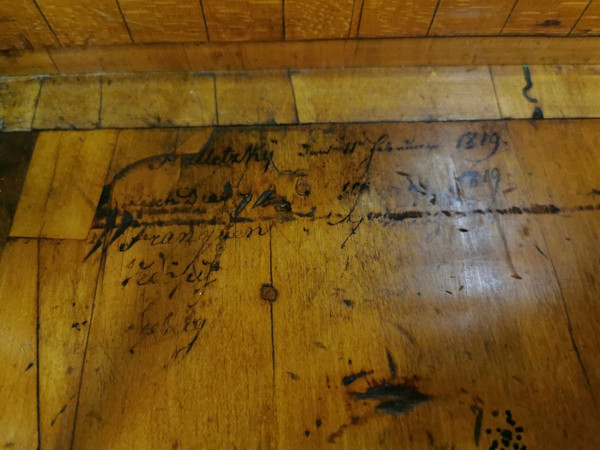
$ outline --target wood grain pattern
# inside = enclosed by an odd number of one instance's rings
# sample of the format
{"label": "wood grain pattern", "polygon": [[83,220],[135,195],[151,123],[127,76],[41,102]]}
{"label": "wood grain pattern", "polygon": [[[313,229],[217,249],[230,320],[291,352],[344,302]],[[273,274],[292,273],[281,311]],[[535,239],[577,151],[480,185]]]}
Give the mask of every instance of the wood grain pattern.
{"label": "wood grain pattern", "polygon": [[[502,116],[506,118],[532,118],[537,107],[537,114],[547,118],[582,117],[597,117],[600,113],[600,101],[598,91],[600,75],[600,67],[592,65],[590,66],[494,66],[492,70],[494,83]],[[530,87],[527,80],[531,82]]]}
{"label": "wood grain pattern", "polygon": [[283,9],[281,0],[237,0],[225,2],[218,0],[203,0],[202,3],[208,29],[209,40],[214,41],[260,41],[283,40]]}
{"label": "wood grain pattern", "polygon": [[174,42],[198,42],[207,40],[205,24],[200,2],[196,0],[154,0],[149,2],[140,0],[119,0],[122,10],[134,40],[137,43]]}
{"label": "wood grain pattern", "polygon": [[224,2],[216,0],[152,0],[146,3],[139,0],[109,0],[76,2],[72,0],[26,0],[18,9],[7,3],[0,7],[0,50],[38,49],[61,46],[66,47],[108,46],[131,43],[176,43],[213,41],[218,42],[319,40],[364,37],[447,36],[472,36],[509,34],[556,35],[563,36],[572,31],[577,35],[597,34],[596,27],[598,12],[597,0],[568,1],[564,0],[501,0],[497,2],[466,0],[411,0],[407,1],[355,0],[332,1],[300,0],[237,0]]}
{"label": "wood grain pattern", "polygon": [[596,37],[571,37],[567,39],[552,37],[524,37],[504,36],[500,37],[449,37],[394,39],[359,39],[314,41],[184,44],[158,44],[93,47],[84,50],[66,49],[54,49],[49,52],[55,62],[56,67],[46,51],[28,52],[18,56],[0,56],[0,71],[5,74],[53,73],[58,71],[66,73],[85,73],[101,71],[185,71],[275,69],[297,69],[335,67],[382,67],[433,65],[532,64],[600,64],[600,39]]}
{"label": "wood grain pattern", "polygon": [[13,54],[0,52],[0,73],[4,76],[42,74],[53,74],[59,71],[47,50],[38,50],[36,51],[26,51]]}
{"label": "wood grain pattern", "polygon": [[[35,354],[36,297],[40,306],[40,440],[50,448],[63,448],[73,427],[73,448],[232,448],[514,448],[596,448],[600,443],[598,406],[600,309],[596,301],[600,215],[598,185],[600,124],[592,119],[571,121],[335,124],[291,126],[222,127],[194,130],[122,130],[93,222],[85,242],[12,240],[4,255],[0,273],[0,314],[9,318],[10,339],[21,335],[26,346],[15,345],[11,358],[23,365]],[[12,443],[36,437],[35,401],[24,404],[19,413],[0,411]],[[69,153],[83,132],[47,132],[39,137],[60,154]],[[21,396],[35,394],[35,382],[2,366],[0,374]],[[24,294],[5,302],[18,283]]]}
{"label": "wood grain pattern", "polygon": [[97,127],[100,121],[99,113],[102,99],[101,85],[102,79],[96,76],[83,76],[81,77],[56,77],[43,80],[32,125],[33,129],[92,129]]}
{"label": "wood grain pattern", "polygon": [[118,44],[131,42],[126,25],[123,20],[117,2],[113,0],[36,0],[41,10],[53,29],[60,42],[64,46],[81,46]]}
{"label": "wood grain pattern", "polygon": [[58,42],[52,31],[37,8],[34,0],[27,0],[19,2],[18,6],[11,2],[4,1],[0,3],[0,50],[25,49],[40,48],[46,46],[58,45]]}
{"label": "wood grain pattern", "polygon": [[134,77],[116,75],[108,76],[103,81],[103,98],[101,112],[101,121],[104,127],[122,128],[133,127],[147,127],[152,126],[159,127],[212,125],[216,122],[214,78],[210,76],[187,73],[171,73],[173,74],[142,75]]}
{"label": "wood grain pattern", "polygon": [[430,30],[430,36],[457,35],[496,35],[500,33],[516,0],[441,0]]}
{"label": "wood grain pattern", "polygon": [[0,437],[3,447],[28,448],[36,448],[38,444],[37,374],[39,370],[37,356],[36,329],[37,323],[38,241],[17,239],[6,244],[0,264],[0,319],[4,325],[0,328],[0,336],[4,344],[0,351],[0,393],[3,399],[0,405]]}
{"label": "wood grain pattern", "polygon": [[75,73],[104,71],[113,72],[185,71],[190,70],[183,44],[150,44],[148,45],[112,46],[100,47],[92,47],[83,51],[70,49],[54,49],[49,51],[60,72]]}
{"label": "wood grain pattern", "polygon": [[0,80],[0,131],[7,131],[30,130],[35,112],[37,99],[40,92],[40,80],[34,79],[26,80],[14,79],[12,80]]}
{"label": "wood grain pattern", "polygon": [[348,38],[358,38],[358,32],[363,8],[364,0],[355,0],[353,3],[352,15],[351,20],[349,33]]}
{"label": "wood grain pattern", "polygon": [[436,68],[392,69],[356,69],[352,71],[330,70],[326,71],[320,70],[305,71],[292,74],[292,79],[300,122],[307,123],[399,120],[450,120],[459,116],[463,119],[476,118],[499,119],[499,114],[491,80],[488,70],[484,68],[472,69],[468,71],[440,67]]}
{"label": "wood grain pattern", "polygon": [[[70,448],[79,394],[82,368],[86,347],[86,342],[91,320],[99,267],[99,254],[85,260],[88,245],[85,241],[63,240],[40,240],[39,261],[40,269],[39,290],[40,320],[39,343],[40,385],[40,427],[43,447],[53,449]],[[71,263],[79,260],[78,264]]]}
{"label": "wood grain pattern", "polygon": [[[555,221],[542,217],[538,218],[550,261],[556,274],[564,309],[568,319],[569,337],[575,347],[586,385],[592,397],[597,399],[597,393],[600,386],[600,359],[598,353],[591,350],[600,343],[598,333],[593,328],[600,315],[598,303],[591,299],[597,296],[598,288],[597,270],[600,266],[600,261],[597,249],[600,243],[600,221],[597,215],[586,213],[585,221],[571,216],[561,217]],[[530,150],[519,154],[519,160],[529,175],[528,184],[537,201],[573,205],[586,198],[593,204],[600,200],[600,190],[589,187],[598,185],[598,179],[595,175],[600,169],[600,161],[596,151],[588,151],[600,145],[600,134],[593,121],[575,121],[568,124],[560,122],[553,124],[541,122],[534,124],[523,122],[511,122],[508,127],[512,136],[517,138]],[[567,173],[578,174],[562,180],[559,186],[551,181]],[[577,158],[563,158],[559,161],[560,155],[577,154]],[[547,162],[542,165],[538,164],[542,158]]]}
{"label": "wood grain pattern", "polygon": [[285,2],[285,18],[286,40],[347,38],[349,36],[350,24],[352,18],[354,1],[352,0],[345,0],[341,1],[337,0],[289,0]]}
{"label": "wood grain pattern", "polygon": [[290,79],[287,71],[267,71],[267,72],[235,74],[227,75],[216,75],[216,86],[218,121],[219,125],[277,123],[297,123],[295,100]]}
{"label": "wood grain pattern", "polygon": [[600,34],[600,2],[592,0],[589,6],[577,23],[573,30],[572,29],[571,35],[596,35]]}
{"label": "wood grain pattern", "polygon": [[588,4],[589,0],[572,1],[558,0],[549,0],[542,3],[535,0],[519,0],[503,31],[506,34],[533,34],[556,35],[567,35]]}
{"label": "wood grain pattern", "polygon": [[62,239],[85,239],[99,199],[118,133],[113,130],[96,130],[85,132],[69,132],[43,133],[39,135],[12,226],[10,236],[17,237],[42,237]]}
{"label": "wood grain pattern", "polygon": [[392,0],[383,2],[379,0],[364,0],[361,20],[358,32],[358,37],[387,37],[410,36],[425,36],[429,29],[438,0]]}

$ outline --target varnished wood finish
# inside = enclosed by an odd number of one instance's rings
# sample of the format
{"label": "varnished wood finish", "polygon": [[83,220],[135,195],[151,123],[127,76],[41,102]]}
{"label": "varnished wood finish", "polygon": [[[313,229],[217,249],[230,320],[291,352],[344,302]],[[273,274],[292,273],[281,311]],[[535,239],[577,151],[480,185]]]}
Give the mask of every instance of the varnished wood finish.
{"label": "varnished wood finish", "polygon": [[410,36],[423,36],[427,34],[432,21],[434,12],[439,0],[410,0],[406,1],[398,0],[392,0],[384,2],[376,0],[364,0],[362,10],[361,21],[358,32],[358,37],[387,37]]}
{"label": "varnished wood finish", "polygon": [[[0,318],[4,324],[0,389],[9,402],[0,411],[4,442],[29,449],[39,440],[47,448],[415,448],[501,448],[589,449],[598,447],[600,364],[598,357],[600,196],[597,173],[600,169],[600,122],[593,120],[342,124],[84,132],[47,132],[40,134],[19,208],[30,208],[15,224],[0,267]],[[55,174],[47,203],[36,199],[45,188],[33,189],[32,181],[48,179],[40,168]],[[85,212],[86,221],[73,228],[73,207]],[[87,173],[94,168],[94,177],[76,180],[70,173]],[[94,208],[69,192],[83,190]],[[72,155],[87,155],[72,172]],[[50,226],[53,239],[27,239],[44,233]]]}
{"label": "varnished wood finish", "polygon": [[348,38],[350,32],[350,28],[355,0],[330,0],[326,1],[320,0],[286,0],[285,19],[286,39],[291,40],[314,39]]}
{"label": "varnished wood finish", "polygon": [[596,0],[592,0],[589,6],[575,26],[571,33],[573,35],[596,35],[600,34],[600,2]]}
{"label": "varnished wood finish", "polygon": [[209,39],[216,42],[225,41],[268,41],[284,39],[283,12],[282,2],[278,0],[239,0],[224,2],[220,0],[203,0],[202,3],[207,26]]}
{"label": "varnished wood finish", "polygon": [[540,64],[600,64],[600,37],[572,37],[568,38],[546,37],[473,37],[389,39],[362,39],[315,41],[189,44],[131,45],[99,47],[91,47],[87,49],[53,49],[13,55],[0,55],[0,73],[7,75],[22,75],[42,73],[84,73],[104,71],[113,72],[189,71],[284,69],[416,66],[421,65]]}
{"label": "varnished wood finish", "polygon": [[[52,24],[52,30],[61,45],[68,47],[73,46],[104,45],[110,45],[128,43],[132,42],[127,25],[123,20],[118,2],[111,0],[34,0],[47,21]],[[34,1],[26,0],[26,3]]]}
{"label": "varnished wood finish", "polygon": [[503,65],[484,67],[432,67],[321,69],[294,71],[277,70],[206,74],[186,73],[101,74],[80,76],[24,77],[7,78],[0,85],[0,123],[4,131],[146,127],[167,128],[177,126],[191,127],[221,125],[281,124],[337,122],[414,121],[434,121],[487,119],[600,118],[600,65]]}
{"label": "varnished wood finish", "polygon": [[136,43],[153,42],[200,42],[208,40],[204,19],[200,2],[193,0],[155,0],[150,2],[138,0],[120,0],[120,5],[123,12],[123,16],[127,22],[133,38]]}
{"label": "varnished wood finish", "polygon": [[564,0],[549,0],[545,1],[541,4],[535,0],[519,0],[516,4],[514,9],[502,31],[503,33],[560,35],[564,35],[569,33],[583,13],[591,0],[566,1]]}
{"label": "varnished wood finish", "polygon": [[[0,50],[14,51],[31,49],[109,46],[124,44],[206,42],[268,41],[287,42],[306,40],[373,38],[385,38],[465,35],[470,36],[511,34],[526,35],[597,35],[597,0],[501,0],[497,1],[449,0],[345,0],[341,1],[291,0],[239,0],[231,1],[209,0],[196,1],[152,0],[144,2],[137,0],[84,0],[23,0],[17,8],[6,0],[0,4]],[[236,47],[227,47],[232,52]]]}
{"label": "varnished wood finish", "polygon": [[508,15],[515,4],[515,0],[441,0],[429,34],[433,36],[440,35],[494,35],[500,33],[507,19]]}

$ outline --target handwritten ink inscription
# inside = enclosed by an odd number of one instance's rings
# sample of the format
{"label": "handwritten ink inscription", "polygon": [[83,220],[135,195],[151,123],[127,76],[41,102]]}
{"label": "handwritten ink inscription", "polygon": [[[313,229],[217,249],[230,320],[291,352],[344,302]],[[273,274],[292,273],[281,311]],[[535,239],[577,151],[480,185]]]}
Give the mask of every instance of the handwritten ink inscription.
{"label": "handwritten ink inscription", "polygon": [[[340,237],[340,249],[344,251],[351,237],[361,233],[361,224],[378,220],[396,223],[407,218],[440,228],[446,219],[471,214],[527,213],[537,211],[564,211],[553,205],[508,206],[501,187],[507,173],[496,155],[508,145],[500,132],[484,128],[470,127],[441,140],[381,131],[382,127],[340,127],[297,135],[293,142],[281,138],[287,131],[260,131],[215,139],[193,154],[169,154],[143,159],[122,169],[105,189],[94,222],[90,253],[101,252],[120,255],[122,262],[118,280],[119,288],[140,302],[138,317],[130,330],[138,333],[140,340],[133,352],[150,339],[168,340],[173,349],[173,357],[181,357],[197,347],[203,329],[210,325],[209,313],[218,300],[218,279],[232,276],[231,267],[223,266],[221,259],[232,241],[261,239],[268,247],[268,234],[273,224],[301,221],[308,240],[308,227],[311,222],[343,227],[347,236]],[[257,283],[264,283],[266,274],[257,274]],[[431,160],[441,164],[424,164]],[[155,181],[160,174],[161,184]]]}

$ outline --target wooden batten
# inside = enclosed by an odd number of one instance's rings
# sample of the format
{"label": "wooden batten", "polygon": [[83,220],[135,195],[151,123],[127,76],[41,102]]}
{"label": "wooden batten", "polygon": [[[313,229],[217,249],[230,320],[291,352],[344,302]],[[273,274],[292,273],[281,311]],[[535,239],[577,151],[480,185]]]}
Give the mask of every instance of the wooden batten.
{"label": "wooden batten", "polygon": [[147,71],[204,71],[265,69],[269,68],[288,69],[379,66],[384,67],[421,65],[542,64],[600,64],[600,37],[550,37],[494,36],[490,37],[456,37],[326,40],[281,42],[176,43],[166,44],[132,44],[111,46],[55,48],[4,54],[0,56],[0,75],[21,75],[55,73],[80,73],[126,71],[142,72]]}

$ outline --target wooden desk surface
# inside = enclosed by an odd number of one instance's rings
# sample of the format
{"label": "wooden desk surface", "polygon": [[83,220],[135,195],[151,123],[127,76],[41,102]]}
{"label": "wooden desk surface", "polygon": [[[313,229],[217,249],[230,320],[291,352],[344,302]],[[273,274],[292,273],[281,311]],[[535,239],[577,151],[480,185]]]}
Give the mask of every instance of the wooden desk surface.
{"label": "wooden desk surface", "polygon": [[597,330],[600,317],[600,123],[596,120],[438,122],[226,127],[202,129],[51,131],[39,135],[0,267],[2,367],[0,371],[0,446],[19,448],[134,449],[195,448],[583,449],[600,448],[600,338]]}

